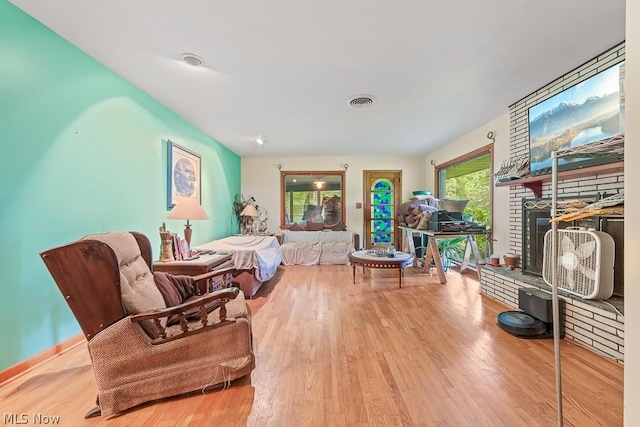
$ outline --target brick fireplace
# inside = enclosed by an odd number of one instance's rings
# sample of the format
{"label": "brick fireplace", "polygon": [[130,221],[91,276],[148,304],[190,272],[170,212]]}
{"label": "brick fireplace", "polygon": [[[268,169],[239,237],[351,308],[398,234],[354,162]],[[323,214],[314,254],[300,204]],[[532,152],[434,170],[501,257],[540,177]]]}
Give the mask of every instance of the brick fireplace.
{"label": "brick fireplace", "polygon": [[[518,289],[524,287],[536,287],[550,292],[550,288],[536,273],[540,273],[542,254],[540,240],[549,210],[539,209],[526,212],[525,205],[529,202],[551,198],[551,176],[542,175],[517,182],[498,184],[509,186],[509,251],[520,256],[519,270],[510,271],[505,268],[482,266],[481,283],[481,292],[514,308],[518,308]],[[624,282],[622,253],[623,249],[623,219],[591,219],[582,225],[602,230],[612,234],[616,243],[616,284],[613,299],[606,302],[585,300],[560,291],[560,296],[565,302],[561,317],[566,339],[575,341],[620,363],[624,362],[624,317],[623,310]],[[510,156],[528,155],[529,144],[528,125],[528,108],[576,83],[583,76],[588,76],[624,59],[625,47],[624,42],[510,106]],[[557,189],[559,198],[600,197],[613,194],[624,189],[623,163],[617,163],[559,173]],[[522,267],[529,273],[523,274]]]}
{"label": "brick fireplace", "polygon": [[[523,232],[521,253],[522,253],[521,263],[522,273],[537,276],[542,276],[542,263],[544,252],[544,235],[551,227],[551,198],[523,198],[522,203],[522,228]],[[557,228],[564,228],[572,226],[604,231],[614,238],[616,259],[614,271],[614,297],[624,298],[624,218],[593,217],[571,222],[560,222]],[[579,198],[587,203],[599,200],[603,196],[600,194]]]}

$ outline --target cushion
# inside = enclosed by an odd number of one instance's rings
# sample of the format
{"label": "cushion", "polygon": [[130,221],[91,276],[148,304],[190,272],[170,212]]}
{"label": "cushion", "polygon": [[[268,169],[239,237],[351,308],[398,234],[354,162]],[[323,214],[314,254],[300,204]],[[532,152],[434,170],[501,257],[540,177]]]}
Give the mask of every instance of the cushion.
{"label": "cushion", "polygon": [[291,231],[304,231],[306,230],[303,226],[296,222],[288,228]]}
{"label": "cushion", "polygon": [[335,224],[331,226],[331,230],[334,231],[346,231],[346,227],[342,222],[341,220]]}
{"label": "cushion", "polygon": [[[143,312],[167,307],[162,295],[156,286],[151,271],[142,256],[137,241],[131,233],[125,232],[112,232],[108,233],[84,236],[81,240],[96,240],[105,243],[114,251],[120,267],[120,284],[123,306],[128,314],[138,314]],[[152,337],[157,337],[156,329],[151,319],[140,322],[145,331]],[[166,326],[166,319],[161,319],[161,325]]]}
{"label": "cushion", "polygon": [[322,222],[307,221],[306,230],[309,231],[320,231],[324,229],[324,223]]}

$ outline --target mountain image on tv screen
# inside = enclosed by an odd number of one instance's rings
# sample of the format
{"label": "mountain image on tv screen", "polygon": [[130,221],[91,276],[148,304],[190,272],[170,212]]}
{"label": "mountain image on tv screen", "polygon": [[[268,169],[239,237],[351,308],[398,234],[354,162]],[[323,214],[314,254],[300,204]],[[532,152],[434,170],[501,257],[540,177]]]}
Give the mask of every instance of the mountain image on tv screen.
{"label": "mountain image on tv screen", "polygon": [[[620,121],[620,69],[621,63],[607,69],[574,86],[569,88],[529,109],[529,127],[531,171],[551,168],[551,151],[559,151],[621,134]],[[583,159],[559,157],[559,164],[579,161]]]}

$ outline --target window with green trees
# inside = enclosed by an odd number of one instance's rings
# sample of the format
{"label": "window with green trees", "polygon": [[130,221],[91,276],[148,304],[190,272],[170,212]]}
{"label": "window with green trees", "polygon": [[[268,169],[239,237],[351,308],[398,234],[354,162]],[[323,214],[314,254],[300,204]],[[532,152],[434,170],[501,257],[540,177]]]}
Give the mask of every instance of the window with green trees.
{"label": "window with green trees", "polygon": [[344,171],[281,171],[281,227],[287,228],[294,223],[303,223],[308,221],[321,222],[328,226],[334,225],[340,222],[345,223],[345,217],[343,200],[344,196]]}
{"label": "window with green trees", "polygon": [[[491,227],[492,187],[491,175],[492,171],[492,146],[488,145],[451,161],[436,167],[438,197],[442,199],[469,200],[468,204],[462,214],[463,219],[484,224],[489,231]],[[490,257],[491,247],[489,239],[490,234],[476,237],[481,256],[485,258]],[[464,250],[464,242],[459,243]]]}

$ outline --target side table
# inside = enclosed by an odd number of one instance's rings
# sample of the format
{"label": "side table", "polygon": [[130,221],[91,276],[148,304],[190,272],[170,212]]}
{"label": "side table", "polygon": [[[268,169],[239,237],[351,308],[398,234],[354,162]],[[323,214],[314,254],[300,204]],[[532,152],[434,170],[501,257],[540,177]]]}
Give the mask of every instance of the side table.
{"label": "side table", "polygon": [[[213,271],[233,267],[232,255],[230,254],[223,255],[219,254],[214,254],[210,255],[201,255],[196,259],[185,261],[175,261],[165,262],[155,261],[153,264],[153,271],[157,271],[164,272],[175,275],[185,275],[194,276]],[[200,289],[200,292],[205,292],[206,290]]]}
{"label": "side table", "polygon": [[414,260],[414,256],[410,254],[396,251],[395,256],[393,257],[380,257],[370,254],[365,249],[360,251],[352,252],[348,257],[353,270],[353,282],[355,285],[356,270],[356,266],[360,266],[364,268],[379,268],[386,269],[388,268],[397,269],[399,273],[399,289],[402,285],[402,278],[404,274],[404,268],[412,265]]}

